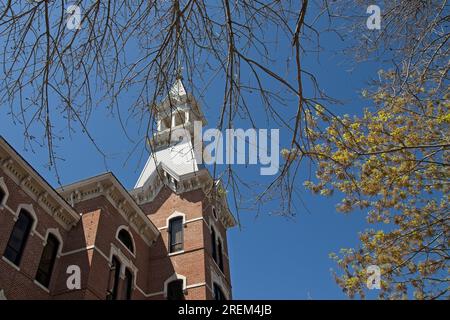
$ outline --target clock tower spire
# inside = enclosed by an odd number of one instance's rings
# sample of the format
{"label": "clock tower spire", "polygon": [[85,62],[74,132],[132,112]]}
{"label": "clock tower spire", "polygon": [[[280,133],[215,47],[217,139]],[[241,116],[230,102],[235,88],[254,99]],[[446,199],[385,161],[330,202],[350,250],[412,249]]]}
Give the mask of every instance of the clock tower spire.
{"label": "clock tower spire", "polygon": [[[157,277],[149,279],[156,293],[152,298],[163,299],[231,299],[231,283],[226,232],[228,228],[235,226],[236,222],[228,207],[226,193],[220,181],[214,179],[198,157],[194,149],[194,121],[206,125],[206,120],[195,98],[185,90],[180,70],[165,100],[157,105],[156,115],[157,129],[149,141],[152,151],[132,193],[137,202],[148,217],[162,232],[150,254],[150,260],[155,270],[162,267],[167,271],[164,277]],[[150,271],[150,275],[158,273]]]}

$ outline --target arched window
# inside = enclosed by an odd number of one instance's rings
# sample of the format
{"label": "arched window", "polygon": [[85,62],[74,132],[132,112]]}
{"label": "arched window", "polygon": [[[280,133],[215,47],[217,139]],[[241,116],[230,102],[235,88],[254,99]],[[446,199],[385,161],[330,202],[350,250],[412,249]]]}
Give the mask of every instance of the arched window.
{"label": "arched window", "polygon": [[0,185],[0,206],[3,205],[3,202],[6,197],[6,193]]}
{"label": "arched window", "polygon": [[169,223],[169,253],[171,253],[183,250],[183,217],[179,216],[180,217],[175,217],[170,220]]}
{"label": "arched window", "polygon": [[183,281],[182,279],[178,279],[173,281],[172,281],[167,284],[167,300],[182,300],[184,299],[183,286]]}
{"label": "arched window", "polygon": [[60,244],[59,240],[52,234],[48,234],[47,242],[43,250],[40,261],[38,269],[36,276],[36,280],[45,287],[49,286],[53,269],[56,259]]}
{"label": "arched window", "polygon": [[131,300],[133,287],[133,275],[131,271],[127,268],[125,271],[125,284],[124,289],[125,287],[125,292],[124,296],[126,300]]}
{"label": "arched window", "polygon": [[214,299],[217,300],[227,300],[226,297],[220,287],[220,286],[215,283],[214,284]]}
{"label": "arched window", "polygon": [[130,252],[134,253],[134,249],[133,242],[132,238],[130,234],[127,230],[123,229],[122,229],[119,231],[118,238],[122,243],[124,246],[128,248]]}
{"label": "arched window", "polygon": [[3,256],[13,263],[18,266],[20,262],[26,243],[34,221],[30,213],[22,209],[19,214],[18,218],[14,226],[12,231]]}
{"label": "arched window", "polygon": [[216,234],[214,228],[211,227],[211,238],[212,254],[213,260],[217,262],[217,249],[216,238]]}
{"label": "arched window", "polygon": [[223,258],[223,252],[222,243],[221,239],[218,239],[218,263],[220,270],[224,271]]}
{"label": "arched window", "polygon": [[118,291],[118,287],[120,278],[120,274],[121,264],[119,260],[114,256],[113,255],[111,266],[109,278],[109,283],[107,295],[107,300],[117,300]]}

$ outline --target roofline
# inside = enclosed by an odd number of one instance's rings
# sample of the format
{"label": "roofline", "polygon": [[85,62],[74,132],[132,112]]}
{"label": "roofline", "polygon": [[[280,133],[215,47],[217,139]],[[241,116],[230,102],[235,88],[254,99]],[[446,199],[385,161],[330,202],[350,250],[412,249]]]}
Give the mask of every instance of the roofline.
{"label": "roofline", "polygon": [[80,180],[75,181],[68,184],[62,185],[61,187],[57,188],[56,189],[57,192],[65,192],[66,190],[67,189],[82,186],[89,183],[95,182],[95,180],[108,174],[113,172],[107,171],[106,171],[93,176],[87,177]]}
{"label": "roofline", "polygon": [[63,206],[77,221],[81,218],[79,215],[67,201],[57,192],[55,188],[48,183],[40,174],[39,172],[35,170],[33,166],[21,155],[5,140],[1,134],[0,136],[0,144],[11,154],[15,156],[20,165],[22,165],[28,173],[32,176],[40,183],[50,190],[51,196],[53,196],[57,202]]}
{"label": "roofline", "polygon": [[[219,183],[223,186],[221,179],[213,179],[213,178],[209,170],[205,166],[196,171],[187,173],[183,175],[178,175],[169,168],[161,161],[156,167],[155,172],[157,172],[160,170],[165,170],[178,181],[191,178],[198,176],[205,176],[207,179],[212,181],[215,188]],[[226,195],[218,198],[224,206],[227,212],[228,217],[230,218],[231,222],[229,226],[230,228],[239,225],[235,217],[230,211],[228,200]],[[143,192],[148,188],[148,184],[155,182],[149,179],[154,175],[152,174],[146,182],[141,186],[134,189],[130,191],[132,194],[137,195]],[[149,159],[153,159],[151,155]],[[171,190],[176,193],[178,192]],[[148,201],[150,202],[154,200]]]}
{"label": "roofline", "polygon": [[142,219],[147,222],[147,225],[151,228],[153,232],[156,236],[160,233],[157,227],[153,223],[145,214],[128,191],[114,174],[113,172],[108,172],[100,174],[69,184],[57,189],[57,191],[62,193],[67,192],[81,188],[86,185],[92,184],[104,180],[110,180],[113,184],[120,192],[129,202],[133,208]]}

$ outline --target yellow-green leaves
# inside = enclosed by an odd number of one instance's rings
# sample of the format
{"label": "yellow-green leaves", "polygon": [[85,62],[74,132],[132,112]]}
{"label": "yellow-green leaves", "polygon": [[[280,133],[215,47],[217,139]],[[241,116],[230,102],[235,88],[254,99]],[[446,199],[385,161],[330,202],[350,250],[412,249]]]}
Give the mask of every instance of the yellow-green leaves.
{"label": "yellow-green leaves", "polygon": [[[318,194],[330,196],[336,189],[343,198],[337,206],[338,211],[348,213],[355,209],[367,209],[367,221],[377,225],[378,230],[368,230],[360,234],[360,249],[343,250],[340,255],[332,255],[342,271],[334,274],[337,282],[349,296],[365,296],[367,274],[365,270],[368,265],[378,265],[382,270],[381,298],[402,298],[412,297],[419,299],[449,296],[449,270],[448,263],[450,256],[449,246],[450,226],[449,191],[450,181],[450,105],[448,88],[439,88],[426,83],[410,86],[408,90],[399,91],[391,90],[387,81],[374,95],[364,91],[364,96],[371,96],[376,107],[371,111],[365,110],[362,117],[344,116],[326,121],[327,128],[316,132],[314,149],[310,156],[317,160],[316,178],[305,182],[305,187]],[[292,152],[285,150],[283,156],[292,160]],[[381,76],[392,77],[391,73],[382,71]],[[384,224],[386,228],[378,226]]]}

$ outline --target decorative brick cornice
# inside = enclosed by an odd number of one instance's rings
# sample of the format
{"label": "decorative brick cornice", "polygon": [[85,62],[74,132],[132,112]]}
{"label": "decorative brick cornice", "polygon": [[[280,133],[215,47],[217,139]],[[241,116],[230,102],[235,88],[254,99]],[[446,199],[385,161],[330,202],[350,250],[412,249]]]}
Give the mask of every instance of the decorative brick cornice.
{"label": "decorative brick cornice", "polygon": [[[205,169],[200,170],[192,174],[187,174],[183,176],[179,176],[161,163],[157,166],[157,174],[155,174],[146,182],[144,186],[130,191],[130,193],[139,205],[145,204],[154,200],[165,185],[176,194],[180,194],[199,189],[205,189],[208,185],[210,176],[207,170]],[[176,185],[171,181],[169,175],[177,181]],[[168,175],[164,174],[168,172]]]}
{"label": "decorative brick cornice", "polygon": [[[179,176],[161,163],[157,167],[158,174],[153,175],[145,184],[143,187],[132,190],[130,193],[135,200],[140,205],[153,201],[165,185],[172,191],[177,194],[181,194],[192,191],[201,189],[208,199],[208,200],[213,202],[218,210],[218,217],[226,228],[230,228],[236,226],[237,222],[228,207],[226,196],[218,190],[224,190],[221,182],[217,180],[215,182],[207,169],[203,169],[193,173],[187,174],[183,176]],[[164,174],[164,171],[177,180],[177,184],[172,183],[168,175]]]}
{"label": "decorative brick cornice", "polygon": [[71,205],[101,196],[105,197],[122,216],[127,222],[130,227],[138,234],[139,234],[148,245],[152,245],[159,235],[159,231],[150,220],[143,212],[128,192],[112,173],[106,173],[101,175],[86,179],[63,187],[57,190],[64,198]]}
{"label": "decorative brick cornice", "polygon": [[0,165],[2,170],[33,200],[46,212],[56,220],[64,229],[69,230],[79,221],[80,217],[78,213],[65,201],[47,181],[43,178],[0,136]]}

